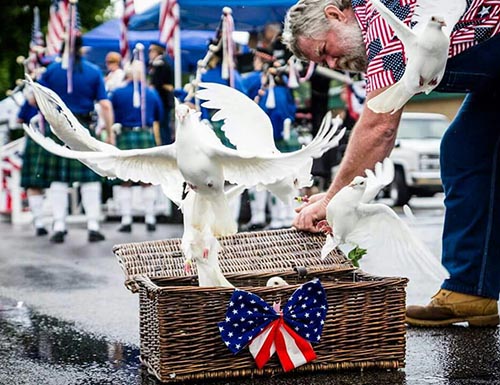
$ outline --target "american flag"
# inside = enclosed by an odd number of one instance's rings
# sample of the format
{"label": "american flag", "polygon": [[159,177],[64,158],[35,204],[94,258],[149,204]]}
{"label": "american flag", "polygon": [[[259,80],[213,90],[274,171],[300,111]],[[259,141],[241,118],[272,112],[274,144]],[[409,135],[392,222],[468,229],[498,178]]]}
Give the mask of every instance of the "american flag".
{"label": "american flag", "polygon": [[159,28],[160,34],[159,41],[166,44],[168,54],[172,57],[174,57],[174,38],[175,32],[179,25],[179,6],[176,0],[161,0],[160,11]]}
{"label": "american flag", "polygon": [[120,53],[122,57],[122,60],[124,63],[129,61],[130,57],[130,49],[127,36],[128,30],[128,25],[131,18],[135,13],[134,0],[124,0],[124,10],[123,15],[121,21],[120,46]]}
{"label": "american flag", "polygon": [[44,45],[44,40],[43,35],[40,28],[40,21],[39,8],[35,6],[33,10],[34,18],[32,29],[31,40],[29,46],[29,55],[27,63],[27,68],[30,74],[36,76],[35,72],[39,66],[39,58],[44,55],[41,49]]}
{"label": "american flag", "polygon": [[47,38],[47,55],[52,55],[59,54],[60,52],[65,32],[69,17],[69,0],[52,0],[50,10]]}
{"label": "american flag", "polygon": [[279,304],[270,305],[257,295],[246,291],[236,289],[231,297],[226,314],[225,320],[218,324],[221,337],[228,348],[236,354],[248,345],[250,352],[254,357],[258,368],[262,368],[272,356],[276,352],[284,370],[288,371],[292,369],[315,359],[316,355],[310,343],[319,343],[327,311],[327,303],[325,291],[317,279],[304,284],[295,291],[281,310]]}

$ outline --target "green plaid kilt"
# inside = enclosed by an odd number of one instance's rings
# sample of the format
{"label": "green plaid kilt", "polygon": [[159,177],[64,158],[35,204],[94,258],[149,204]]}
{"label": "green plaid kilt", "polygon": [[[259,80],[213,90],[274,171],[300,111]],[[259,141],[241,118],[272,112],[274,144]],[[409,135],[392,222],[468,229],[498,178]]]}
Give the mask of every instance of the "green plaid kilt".
{"label": "green plaid kilt", "polygon": [[148,130],[142,130],[138,131],[131,131],[123,132],[117,136],[116,143],[117,147],[122,150],[151,148],[155,146],[155,140],[152,131]]}
{"label": "green plaid kilt", "polygon": [[[117,136],[116,141],[116,145],[119,149],[123,150],[136,149],[142,149],[146,148],[155,147],[156,145],[154,137],[152,130],[141,130],[139,131],[129,131],[123,132]],[[105,184],[113,186],[115,185],[119,185],[123,183],[123,181],[119,179],[108,179]]]}
{"label": "green plaid kilt", "polygon": [[[78,160],[72,160],[60,157],[46,151],[45,156],[39,158],[35,165],[40,171],[40,177],[50,184],[52,181],[64,182],[71,184],[75,182],[100,182],[104,179]],[[91,113],[83,115],[74,114],[84,127],[95,127],[96,114]],[[57,143],[64,145],[49,129],[48,123],[47,123],[45,136],[52,138]],[[92,136],[95,136],[95,131],[92,129],[88,129]]]}
{"label": "green plaid kilt", "polygon": [[47,159],[52,155],[36,143],[29,137],[26,135],[25,149],[23,155],[23,162],[21,172],[21,187],[26,188],[37,188],[41,189],[49,187],[51,182],[47,177],[46,173],[47,165]]}
{"label": "green plaid kilt", "polygon": [[[70,185],[75,182],[99,182],[103,181],[103,178],[79,161],[60,157],[49,153],[47,157],[43,162],[45,170],[45,179],[52,181],[65,182]],[[58,143],[64,144],[51,132],[48,136]],[[94,132],[90,131],[93,136],[94,136]]]}

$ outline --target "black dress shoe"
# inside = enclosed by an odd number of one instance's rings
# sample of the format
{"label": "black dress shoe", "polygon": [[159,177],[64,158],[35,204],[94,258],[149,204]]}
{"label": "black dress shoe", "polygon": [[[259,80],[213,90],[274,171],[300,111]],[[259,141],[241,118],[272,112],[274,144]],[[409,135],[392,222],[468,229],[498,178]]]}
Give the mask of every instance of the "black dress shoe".
{"label": "black dress shoe", "polygon": [[53,243],[62,243],[64,242],[64,238],[66,234],[66,232],[58,231],[51,236],[49,240]]}
{"label": "black dress shoe", "polygon": [[127,233],[131,233],[132,229],[132,225],[130,224],[124,224],[126,225],[121,225],[118,230],[120,232]]}
{"label": "black dress shoe", "polygon": [[240,228],[240,231],[256,231],[264,229],[264,228],[266,225],[266,223],[248,223],[244,225],[243,224]]}
{"label": "black dress shoe", "polygon": [[105,240],[105,236],[101,233],[98,231],[94,231],[90,230],[88,233],[88,241],[91,242],[97,242]]}
{"label": "black dress shoe", "polygon": [[48,231],[43,227],[39,227],[37,228],[36,229],[36,236],[44,236],[48,234]]}
{"label": "black dress shoe", "polygon": [[148,232],[152,232],[156,231],[156,224],[148,223],[146,225],[146,229]]}

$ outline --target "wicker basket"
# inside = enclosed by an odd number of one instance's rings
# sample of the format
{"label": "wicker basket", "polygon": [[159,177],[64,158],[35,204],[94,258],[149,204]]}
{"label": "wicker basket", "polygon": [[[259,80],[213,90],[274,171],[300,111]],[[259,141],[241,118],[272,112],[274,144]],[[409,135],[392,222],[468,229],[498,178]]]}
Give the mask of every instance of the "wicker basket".
{"label": "wicker basket", "polygon": [[[355,269],[342,254],[331,253],[323,262],[319,257],[324,241],[324,236],[290,230],[284,230],[241,233],[221,239],[220,265],[225,275],[236,287],[255,293],[270,303],[279,300],[285,302],[299,285],[314,278],[319,278],[327,294],[328,311],[320,343],[313,345],[318,359],[295,369],[300,372],[361,368],[377,368],[394,369],[404,367],[405,349],[405,327],[404,320],[406,279],[374,277]],[[196,271],[193,265],[194,276],[187,276],[183,269],[184,258],[181,252],[179,239],[116,245],[114,251],[126,275],[126,287],[140,295],[140,341],[141,361],[160,381],[175,382],[277,374],[283,372],[276,355],[259,371],[248,349],[234,355],[228,350],[220,336],[217,323],[223,320],[233,288],[201,288],[197,286]],[[287,279],[290,286],[265,287],[267,279],[275,274]]]}

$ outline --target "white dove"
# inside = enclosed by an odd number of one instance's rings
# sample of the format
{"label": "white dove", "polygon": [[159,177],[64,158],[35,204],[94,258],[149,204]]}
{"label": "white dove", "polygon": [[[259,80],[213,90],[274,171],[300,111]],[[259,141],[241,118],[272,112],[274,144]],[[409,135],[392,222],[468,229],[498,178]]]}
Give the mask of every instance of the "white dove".
{"label": "white dove", "polygon": [[392,182],[394,175],[394,165],[390,159],[386,158],[383,163],[376,163],[375,172],[365,169],[366,177],[356,176],[350,184],[339,191],[328,204],[326,217],[327,225],[323,223],[317,225],[333,232],[328,235],[321,254],[323,258],[338,245],[346,254],[356,246],[367,251],[360,263],[361,268],[372,274],[384,276],[405,276],[410,278],[409,288],[415,289],[418,281],[431,279],[438,283],[448,276],[447,271],[420,240],[414,235],[406,223],[387,205],[379,203],[370,203],[378,194],[381,189]]}
{"label": "white dove", "polygon": [[367,102],[368,108],[377,113],[393,113],[402,108],[413,95],[423,92],[430,93],[440,82],[444,74],[450,43],[450,34],[464,12],[467,4],[466,0],[445,0],[441,1],[429,0],[419,0],[411,21],[417,24],[412,28],[408,27],[390,10],[379,0],[371,0],[372,4],[392,28],[403,44],[407,62],[404,74],[399,81],[380,94]]}
{"label": "white dove", "polygon": [[[236,223],[230,210],[224,192],[225,180],[235,185],[254,186],[260,184],[271,184],[301,168],[312,158],[320,157],[324,152],[338,144],[339,138],[342,134],[335,136],[335,130],[330,130],[330,124],[324,125],[310,144],[295,152],[257,155],[253,152],[235,150],[225,147],[210,128],[200,121],[199,113],[182,104],[176,107],[176,116],[178,124],[175,144],[139,150],[121,150],[107,144],[104,150],[90,151],[76,151],[63,147],[31,128],[25,127],[28,134],[41,146],[59,156],[81,160],[95,171],[106,176],[161,185],[165,194],[179,205],[183,179],[195,192],[195,213],[192,224],[199,229],[203,229],[207,211],[212,211],[215,222],[211,224],[211,231],[215,236],[234,234],[237,230]],[[76,141],[79,146],[82,140],[89,143],[87,147],[100,148],[93,142],[99,142],[89,135],[84,138],[79,132],[84,130],[61,101],[53,97],[53,92],[40,85],[36,84],[35,96],[42,106],[42,113],[50,115],[51,128],[59,138]],[[75,140],[72,133],[78,134],[82,139]]]}
{"label": "white dove", "polygon": [[[196,92],[196,97],[204,101],[201,105],[206,108],[218,110],[212,117],[212,121],[224,120],[222,128],[228,140],[240,151],[261,156],[273,156],[281,153],[277,148],[274,141],[272,124],[268,115],[251,99],[236,89],[215,83],[200,83],[201,89]],[[273,183],[261,183],[257,184],[257,190],[267,189],[286,204],[290,204],[298,189],[311,186],[313,182],[311,172],[313,157],[309,157],[302,165],[286,174]],[[332,120],[331,112],[328,112],[323,119],[320,131],[333,125],[333,132],[339,128],[342,121],[338,116]],[[343,128],[336,137],[333,145],[337,146],[345,132]]]}

